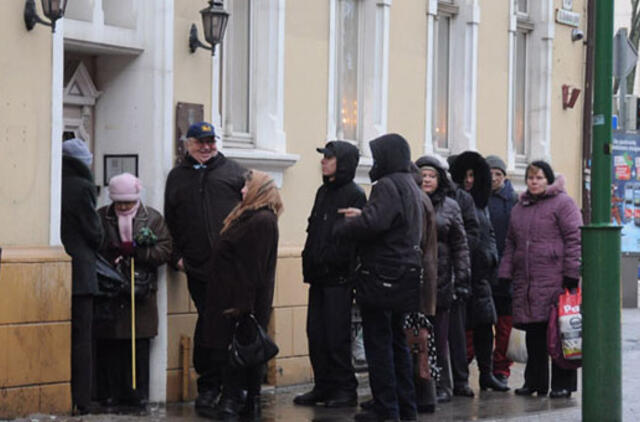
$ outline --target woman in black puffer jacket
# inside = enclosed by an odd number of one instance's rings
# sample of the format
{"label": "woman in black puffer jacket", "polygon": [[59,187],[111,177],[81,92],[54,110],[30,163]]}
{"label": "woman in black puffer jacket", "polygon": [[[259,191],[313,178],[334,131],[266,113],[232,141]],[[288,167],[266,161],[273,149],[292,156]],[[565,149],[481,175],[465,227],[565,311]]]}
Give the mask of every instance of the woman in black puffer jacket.
{"label": "woman in black puffer jacket", "polygon": [[465,231],[460,208],[456,201],[450,197],[451,187],[444,168],[436,157],[425,156],[416,161],[416,165],[420,168],[423,177],[422,190],[429,195],[435,209],[436,213],[438,248],[438,270],[437,299],[435,332],[438,363],[444,373],[437,386],[439,391],[443,391],[450,396],[453,388],[450,371],[448,339],[449,323],[449,311],[454,297],[454,279],[456,291],[464,290],[469,291],[470,273],[470,258],[467,239]]}
{"label": "woman in black puffer jacket", "polygon": [[[480,373],[480,386],[481,390],[491,389],[497,391],[509,391],[508,386],[495,378],[493,374],[493,366],[492,353],[494,340],[493,327],[497,319],[490,281],[493,276],[498,260],[495,236],[491,222],[487,205],[491,190],[491,178],[489,165],[479,153],[471,151],[467,151],[457,156],[450,169],[453,181],[459,185],[473,197],[479,228],[479,235],[476,247],[471,248],[472,274],[472,296],[467,305],[467,328],[472,331],[472,342]],[[473,359],[473,353],[468,353],[468,360]]]}

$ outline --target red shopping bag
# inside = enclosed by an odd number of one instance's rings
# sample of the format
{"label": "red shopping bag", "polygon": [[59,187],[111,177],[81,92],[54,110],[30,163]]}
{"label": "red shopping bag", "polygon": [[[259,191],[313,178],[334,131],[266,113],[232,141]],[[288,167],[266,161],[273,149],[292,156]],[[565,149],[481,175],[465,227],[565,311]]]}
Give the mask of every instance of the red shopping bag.
{"label": "red shopping bag", "polygon": [[582,359],[582,325],[581,302],[581,290],[579,287],[574,294],[566,288],[564,293],[559,296],[558,305],[558,323],[563,355],[566,360],[577,360]]}

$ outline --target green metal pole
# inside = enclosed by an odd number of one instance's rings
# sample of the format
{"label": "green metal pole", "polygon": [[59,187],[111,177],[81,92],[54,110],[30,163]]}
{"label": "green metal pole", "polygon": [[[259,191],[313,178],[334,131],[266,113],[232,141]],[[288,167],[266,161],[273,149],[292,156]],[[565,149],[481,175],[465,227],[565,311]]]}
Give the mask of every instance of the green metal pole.
{"label": "green metal pole", "polygon": [[582,309],[583,317],[583,372],[582,415],[583,421],[622,421],[621,354],[620,248],[620,228],[610,224],[611,196],[611,159],[612,123],[613,19],[614,7],[613,0],[596,0],[595,15],[596,34],[593,118],[592,199],[592,223],[582,229],[583,295]]}

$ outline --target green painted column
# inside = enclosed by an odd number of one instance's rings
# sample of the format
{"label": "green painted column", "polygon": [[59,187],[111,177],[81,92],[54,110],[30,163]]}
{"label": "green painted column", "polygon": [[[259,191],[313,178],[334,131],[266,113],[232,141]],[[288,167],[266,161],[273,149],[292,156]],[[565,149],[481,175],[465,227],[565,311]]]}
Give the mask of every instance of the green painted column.
{"label": "green painted column", "polygon": [[592,193],[592,223],[582,229],[583,295],[582,311],[583,315],[583,372],[582,415],[583,421],[622,421],[621,352],[620,246],[620,228],[610,224],[611,194],[612,93],[613,55],[613,25],[614,7],[613,0],[596,0],[595,21],[596,28],[593,120],[592,169],[591,175]]}

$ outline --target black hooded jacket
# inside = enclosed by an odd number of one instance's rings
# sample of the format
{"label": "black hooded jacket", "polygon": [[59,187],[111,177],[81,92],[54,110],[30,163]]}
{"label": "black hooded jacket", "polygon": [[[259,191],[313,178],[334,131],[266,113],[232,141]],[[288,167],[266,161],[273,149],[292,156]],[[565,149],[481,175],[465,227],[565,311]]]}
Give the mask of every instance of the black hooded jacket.
{"label": "black hooded jacket", "polygon": [[311,214],[308,219],[307,237],[302,255],[303,275],[305,282],[316,285],[332,285],[341,284],[349,281],[354,266],[355,256],[355,243],[337,239],[333,234],[333,228],[337,221],[344,219],[343,215],[338,213],[337,209],[352,207],[361,209],[366,202],[365,191],[353,181],[359,160],[359,152],[357,148],[348,142],[340,141],[331,141],[325,147],[334,153],[337,163],[335,179],[329,181],[329,177],[323,176],[323,184],[317,191]]}
{"label": "black hooded jacket", "polygon": [[72,157],[64,155],[62,159],[61,224],[61,239],[66,252],[72,257],[72,295],[79,295],[96,294],[98,290],[96,271],[96,252],[101,244],[104,233],[96,208],[96,189],[90,169],[81,161]]}
{"label": "black hooded jacket", "polygon": [[494,231],[487,206],[491,192],[491,179],[489,165],[481,155],[472,151],[467,151],[458,156],[451,167],[450,172],[454,182],[463,185],[466,172],[469,168],[474,170],[474,183],[470,193],[474,200],[479,228],[478,244],[471,247],[472,267],[472,295],[468,315],[472,326],[487,323],[495,323],[496,319],[495,309],[492,298],[491,282],[498,262],[498,256]]}
{"label": "black hooded jacket", "polygon": [[337,225],[336,231],[340,238],[358,241],[359,254],[362,265],[372,267],[378,264],[391,265],[409,265],[422,267],[422,254],[419,247],[423,231],[422,227],[424,220],[421,192],[409,170],[410,158],[410,148],[405,139],[398,134],[388,134],[369,142],[375,164],[370,172],[371,180],[377,182],[372,188],[371,195],[360,216],[346,219],[343,224]]}
{"label": "black hooded jacket", "polygon": [[467,238],[459,205],[451,196],[453,188],[447,176],[446,171],[435,157],[423,156],[415,162],[420,168],[427,166],[435,168],[438,173],[438,189],[429,195],[436,212],[438,251],[438,289],[437,306],[441,309],[449,309],[454,296],[454,286],[470,290],[470,276],[471,266]]}
{"label": "black hooded jacket", "polygon": [[211,277],[211,263],[213,246],[218,237],[225,218],[241,199],[241,190],[245,182],[244,176],[247,171],[234,161],[226,158],[221,152],[202,166],[190,156],[169,172],[165,188],[165,205],[164,210],[165,220],[174,242],[171,263],[175,268],[179,259],[182,258],[188,275],[205,282]]}

